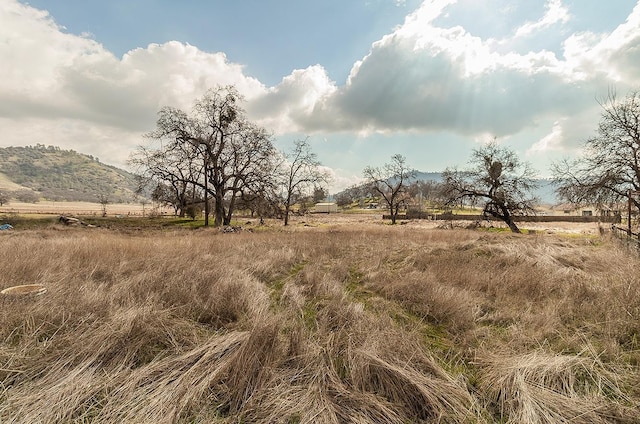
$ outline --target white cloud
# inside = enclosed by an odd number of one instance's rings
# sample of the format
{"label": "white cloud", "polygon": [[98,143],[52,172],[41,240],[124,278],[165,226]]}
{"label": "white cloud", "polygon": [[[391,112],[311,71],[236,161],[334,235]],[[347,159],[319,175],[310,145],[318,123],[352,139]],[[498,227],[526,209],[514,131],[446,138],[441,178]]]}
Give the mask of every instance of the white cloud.
{"label": "white cloud", "polygon": [[[598,107],[593,98],[615,84],[621,92],[640,83],[640,5],[636,6],[628,19],[609,34],[582,33],[568,34],[557,52],[542,49],[517,52],[504,49],[517,38],[521,46],[536,32],[550,31],[570,22],[570,13],[560,0],[548,0],[543,18],[507,32],[515,35],[504,43],[474,35],[460,25],[438,26],[439,18],[450,13],[455,0],[427,0],[397,28],[373,44],[369,52],[354,64],[346,84],[338,87],[321,64],[294,70],[273,88],[245,75],[241,65],[229,62],[224,53],[207,53],[191,45],[175,41],[134,49],[118,59],[93,38],[68,34],[46,13],[12,0],[0,0],[0,56],[5,66],[0,66],[0,122],[3,126],[3,144],[53,144],[122,162],[144,134],[155,126],[156,111],[165,104],[187,109],[206,89],[219,84],[234,84],[247,96],[249,116],[277,134],[296,132],[303,134],[340,132],[358,135],[377,133],[455,133],[474,138],[488,134],[505,137],[557,121],[547,136],[532,141],[530,155],[574,146],[598,117]],[[448,16],[447,21],[455,22],[455,16]]]}
{"label": "white cloud", "polygon": [[[265,92],[265,87],[258,81],[243,74],[242,66],[229,62],[223,53],[206,53],[193,46],[175,41],[132,50],[119,59],[92,39],[65,33],[48,14],[13,0],[0,1],[0,56],[5,66],[0,66],[0,118],[5,122],[2,141],[4,145],[19,145],[40,143],[64,146],[72,145],[84,152],[100,156],[106,141],[116,153],[108,156],[123,165],[121,152],[127,152],[142,141],[141,134],[153,129],[157,111],[165,104],[190,109],[193,100],[215,85],[233,84],[250,99]],[[33,131],[27,138],[21,128],[26,126]]]}
{"label": "white cloud", "polygon": [[[584,94],[574,85],[566,83],[569,77],[553,53],[545,51],[520,55],[515,53],[501,54],[492,51],[487,42],[468,33],[462,27],[446,28],[436,27],[430,24],[450,2],[442,1],[433,9],[434,3],[424,3],[423,7],[407,19],[406,25],[374,44],[369,54],[355,65],[346,85],[316,107],[313,115],[305,122],[298,122],[311,130],[331,128],[337,131],[431,131],[447,129],[466,134],[489,132],[499,135],[512,133],[534,123],[540,116],[567,111],[584,101]],[[562,96],[564,101],[559,103],[556,96]]]}
{"label": "white cloud", "polygon": [[567,65],[573,73],[579,75],[584,79],[593,78],[597,76],[608,79],[611,84],[621,85],[626,88],[635,87],[640,83],[640,74],[638,64],[640,64],[640,1],[635,7],[625,22],[620,25],[610,34],[597,34],[590,32],[577,33],[568,37],[563,46]]}
{"label": "white cloud", "polygon": [[148,129],[158,109],[165,105],[169,105],[189,109],[194,99],[200,96],[209,88],[218,84],[222,85],[233,84],[243,93],[251,98],[264,89],[258,81],[243,75],[241,66],[229,63],[223,53],[205,53],[190,45],[172,41],[161,45],[153,44],[144,49],[140,48],[125,54],[121,60],[105,57],[80,57],[72,68],[65,69],[64,73],[67,85],[66,91],[78,104],[85,105],[95,114],[89,119],[138,130]]}
{"label": "white cloud", "polygon": [[528,22],[517,29],[515,37],[525,37],[558,23],[567,23],[570,19],[569,9],[562,5],[562,0],[549,0],[546,5],[546,13],[539,21],[533,22]]}
{"label": "white cloud", "polygon": [[[395,131],[414,132],[448,131],[469,136],[488,133],[501,137],[520,133],[559,116],[587,116],[592,123],[598,116],[595,98],[613,84],[640,80],[640,6],[636,7],[628,20],[609,35],[580,34],[568,36],[564,44],[564,57],[547,50],[530,51],[525,53],[499,52],[494,49],[495,41],[474,36],[460,26],[439,27],[434,24],[437,18],[446,14],[453,0],[423,2],[422,7],[408,17],[402,26],[372,45],[371,51],[354,65],[345,86],[335,87],[328,79],[323,82],[332,89],[324,91],[312,108],[306,103],[304,113],[285,112],[291,126],[300,131],[349,131],[361,134],[386,133]],[[520,32],[544,30],[555,24],[568,22],[570,18],[567,8],[559,1],[549,1],[543,18]],[[575,143],[574,139],[556,137],[554,143],[549,139],[533,148],[561,148],[561,143]],[[567,118],[557,129],[563,128],[565,135],[575,118]]]}
{"label": "white cloud", "polygon": [[527,155],[539,154],[555,150],[563,150],[562,145],[564,140],[563,135],[563,127],[561,121],[556,121],[553,125],[551,132],[532,145],[527,151]]}
{"label": "white cloud", "polygon": [[271,129],[277,133],[295,132],[300,130],[313,114],[318,106],[335,93],[337,89],[335,83],[329,79],[325,69],[318,64],[305,69],[295,70],[281,81],[278,85],[253,98],[248,108],[250,116],[266,127]]}
{"label": "white cloud", "polygon": [[352,174],[352,173],[346,170],[340,169],[336,169],[326,166],[321,166],[320,169],[329,176],[330,183],[329,186],[329,191],[332,193],[336,193],[354,185],[357,185],[365,181],[361,175]]}

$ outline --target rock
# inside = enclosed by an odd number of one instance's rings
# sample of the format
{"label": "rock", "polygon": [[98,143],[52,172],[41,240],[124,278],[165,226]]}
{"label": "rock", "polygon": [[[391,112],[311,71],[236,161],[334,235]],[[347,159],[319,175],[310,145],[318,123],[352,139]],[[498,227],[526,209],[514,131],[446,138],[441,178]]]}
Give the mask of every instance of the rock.
{"label": "rock", "polygon": [[63,224],[71,226],[72,225],[79,225],[83,223],[77,218],[64,216],[65,215],[61,215],[59,218],[59,222],[63,223]]}
{"label": "rock", "polygon": [[234,233],[243,231],[243,228],[239,226],[233,226],[227,225],[220,228],[220,232],[227,233]]}

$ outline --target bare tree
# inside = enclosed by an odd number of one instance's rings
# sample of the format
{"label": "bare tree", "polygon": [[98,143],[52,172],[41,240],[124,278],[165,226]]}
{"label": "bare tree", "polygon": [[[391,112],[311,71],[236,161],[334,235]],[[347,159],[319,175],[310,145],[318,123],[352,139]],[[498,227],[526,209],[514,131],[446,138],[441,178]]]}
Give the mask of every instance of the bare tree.
{"label": "bare tree", "polygon": [[382,196],[390,212],[392,225],[396,223],[397,218],[400,208],[408,198],[408,187],[410,183],[410,179],[415,176],[416,171],[408,167],[404,156],[397,154],[391,157],[391,162],[384,164],[382,168],[367,166],[362,173],[374,192]]}
{"label": "bare tree", "polygon": [[107,215],[107,205],[110,203],[108,194],[101,193],[103,194],[97,194],[98,202],[100,203],[102,211],[102,217],[106,217]]}
{"label": "bare tree", "polygon": [[247,121],[241,107],[242,97],[233,86],[211,89],[196,102],[190,115],[176,108],[165,107],[160,110],[155,132],[149,133],[149,138],[159,142],[163,151],[184,151],[193,153],[201,171],[189,177],[191,184],[203,190],[205,210],[205,225],[209,224],[209,196],[213,197],[214,215],[214,226],[225,225],[230,223],[237,199],[260,179],[268,175],[275,150],[272,145],[271,136],[263,129]]}
{"label": "bare tree", "polygon": [[328,182],[330,178],[328,174],[320,168],[321,164],[318,160],[316,154],[312,152],[308,137],[307,138],[295,141],[292,151],[286,157],[285,164],[283,173],[284,177],[284,226],[288,225],[291,206],[298,200],[304,196],[309,194],[308,192]]}
{"label": "bare tree", "polygon": [[408,194],[416,206],[418,206],[421,211],[423,206],[433,207],[434,208],[442,203],[440,194],[442,189],[441,184],[433,180],[416,180],[409,185],[408,190]]}
{"label": "bare tree", "polygon": [[5,204],[9,203],[10,198],[7,192],[5,191],[0,191],[0,206],[4,206]]}
{"label": "bare tree", "polygon": [[255,190],[243,193],[238,202],[239,207],[250,211],[252,217],[257,215],[260,219],[260,223],[264,225],[264,218],[266,217],[279,219],[283,217],[281,206],[281,199],[280,192],[277,181],[265,180],[265,184]]}
{"label": "bare tree", "polygon": [[631,91],[623,101],[617,98],[615,92],[611,91],[605,101],[599,102],[603,111],[595,136],[586,140],[582,154],[578,159],[572,160],[566,159],[552,165],[552,169],[557,194],[563,199],[575,204],[594,204],[599,206],[608,205],[624,200],[640,211],[640,201],[636,193],[640,190],[640,91]]}
{"label": "bare tree", "polygon": [[483,216],[489,216],[500,219],[508,225],[512,232],[519,233],[520,231],[514,220],[514,216],[533,214],[537,199],[531,193],[537,186],[535,178],[535,173],[528,163],[520,161],[515,152],[506,147],[501,147],[495,139],[479,148],[473,150],[469,169],[464,171],[448,168],[443,173],[442,193],[446,204],[450,205],[467,200],[474,202],[480,202],[484,201]]}
{"label": "bare tree", "polygon": [[157,145],[156,140],[151,139],[151,146],[139,146],[129,159],[129,164],[135,166],[138,177],[138,192],[143,192],[148,188],[152,188],[152,199],[161,203],[172,206],[176,215],[184,217],[188,205],[193,202],[193,197],[197,195],[195,182],[203,178],[203,172],[201,160],[198,156],[198,150],[193,146],[188,144],[170,143],[162,147]]}
{"label": "bare tree", "polygon": [[228,168],[229,176],[228,180],[227,213],[225,224],[231,222],[231,213],[235,208],[237,200],[243,197],[249,197],[258,193],[266,194],[276,182],[275,176],[277,169],[276,151],[271,142],[271,137],[265,129],[246,122],[240,134],[230,141],[231,154]]}

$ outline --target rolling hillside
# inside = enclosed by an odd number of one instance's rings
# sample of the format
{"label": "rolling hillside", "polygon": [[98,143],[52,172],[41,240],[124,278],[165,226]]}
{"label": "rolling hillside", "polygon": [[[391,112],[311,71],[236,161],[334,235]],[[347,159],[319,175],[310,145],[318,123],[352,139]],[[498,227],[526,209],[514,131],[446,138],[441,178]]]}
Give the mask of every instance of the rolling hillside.
{"label": "rolling hillside", "polygon": [[110,203],[126,203],[134,200],[136,184],[134,175],[118,168],[99,162],[97,158],[78,153],[72,150],[65,150],[52,146],[37,145],[26,147],[14,147],[0,148],[0,189],[14,199],[21,197],[35,201],[42,199],[57,201],[84,201],[95,202],[99,196],[107,196]]}

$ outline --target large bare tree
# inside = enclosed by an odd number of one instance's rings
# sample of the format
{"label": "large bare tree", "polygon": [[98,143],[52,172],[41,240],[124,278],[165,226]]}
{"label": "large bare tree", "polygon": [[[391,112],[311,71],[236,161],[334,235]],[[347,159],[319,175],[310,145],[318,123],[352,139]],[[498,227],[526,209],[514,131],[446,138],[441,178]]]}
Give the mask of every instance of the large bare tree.
{"label": "large bare tree", "polygon": [[383,198],[390,212],[392,225],[396,223],[398,214],[400,208],[408,198],[408,188],[410,181],[415,175],[416,171],[408,167],[405,157],[399,154],[393,155],[390,162],[385,164],[381,167],[375,167],[369,166],[364,169],[363,174],[372,190]]}
{"label": "large bare tree", "polygon": [[447,204],[451,205],[467,200],[475,202],[484,200],[483,215],[497,218],[505,222],[513,233],[521,232],[514,221],[515,216],[534,213],[534,207],[538,201],[532,193],[537,186],[535,178],[535,173],[528,163],[520,161],[515,152],[508,148],[499,145],[495,139],[481,147],[473,150],[468,169],[463,171],[447,168],[443,173],[442,194]]}
{"label": "large bare tree", "polygon": [[192,176],[191,183],[203,190],[205,209],[205,225],[209,224],[209,196],[213,197],[214,211],[214,226],[225,225],[230,223],[237,198],[254,188],[260,178],[268,178],[273,171],[272,160],[275,151],[269,134],[263,129],[248,121],[241,106],[243,98],[233,86],[219,87],[208,91],[201,99],[197,100],[190,114],[176,108],[166,107],[160,110],[155,131],[149,134],[149,138],[161,144],[159,149],[165,151],[192,151],[200,164],[201,174]]}
{"label": "large bare tree", "polygon": [[599,102],[602,107],[602,115],[596,131],[596,135],[586,140],[581,157],[574,160],[566,159],[552,165],[552,170],[557,193],[562,198],[575,204],[594,204],[599,206],[612,204],[625,200],[640,211],[640,201],[637,194],[640,189],[640,91],[632,91],[623,99],[618,99],[613,90],[604,101]]}

